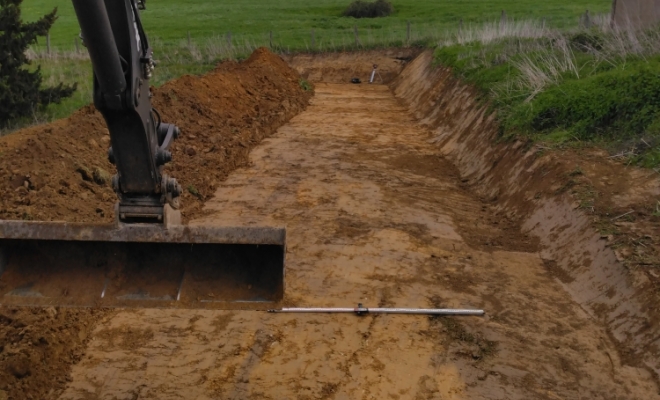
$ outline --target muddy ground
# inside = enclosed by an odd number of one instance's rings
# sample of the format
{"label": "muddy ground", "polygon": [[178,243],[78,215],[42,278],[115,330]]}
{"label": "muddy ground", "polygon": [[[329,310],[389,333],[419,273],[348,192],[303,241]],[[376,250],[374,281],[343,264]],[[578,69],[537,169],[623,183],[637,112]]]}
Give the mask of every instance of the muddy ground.
{"label": "muddy ground", "polygon": [[[653,371],[630,359],[602,321],[594,317],[567,291],[565,271],[548,263],[539,239],[521,228],[522,219],[503,209],[497,198],[480,196],[474,182],[464,178],[433,141],[431,133],[385,85],[345,84],[353,75],[368,76],[373,62],[388,69],[388,82],[415,54],[401,50],[363,55],[301,56],[286,60],[302,75],[318,83],[309,107],[260,143],[240,141],[226,125],[196,124],[185,107],[177,117],[199,130],[192,142],[182,141],[175,151],[194,154],[174,165],[173,176],[195,176],[195,183],[208,190],[187,211],[193,225],[286,225],[288,240],[285,305],[350,307],[361,301],[366,306],[484,308],[484,318],[432,318],[416,316],[292,315],[245,311],[166,310],[76,310],[56,309],[2,310],[0,337],[4,343],[0,357],[0,397],[82,399],[242,399],[247,398],[360,399],[648,399],[658,397],[658,383]],[[643,174],[646,189],[635,196],[598,164],[612,165],[595,154],[593,159],[577,155],[578,168],[565,176],[567,184],[553,189],[557,195],[574,192],[577,208],[605,209],[607,203],[624,207],[645,202],[657,182]],[[206,98],[190,97],[189,108],[207,103],[206,117],[223,98],[207,77],[164,86],[156,101],[160,108],[171,107],[194,84],[209,88]],[[221,143],[234,143],[238,162],[224,164],[214,181],[203,187],[202,172],[217,173],[212,162],[193,161],[209,147],[216,132],[223,133]],[[290,115],[304,108],[309,94],[299,90],[298,74],[264,52],[258,57],[280,68],[284,85],[297,99]],[[251,86],[235,92],[235,103],[265,95]],[[580,201],[580,188],[597,187],[598,199]],[[261,113],[245,119],[238,113],[229,117],[253,128]],[[7,215],[22,216],[29,208],[8,204]],[[649,218],[651,228],[640,226],[639,237],[653,236],[657,225]],[[217,73],[241,75],[242,66],[226,65]],[[273,118],[272,130],[287,121]],[[104,219],[90,210],[79,214]],[[617,232],[602,238],[617,242]],[[21,145],[16,158],[31,146]],[[10,182],[20,174],[3,176]],[[615,225],[626,216],[608,221]],[[655,241],[641,242],[651,248]]]}

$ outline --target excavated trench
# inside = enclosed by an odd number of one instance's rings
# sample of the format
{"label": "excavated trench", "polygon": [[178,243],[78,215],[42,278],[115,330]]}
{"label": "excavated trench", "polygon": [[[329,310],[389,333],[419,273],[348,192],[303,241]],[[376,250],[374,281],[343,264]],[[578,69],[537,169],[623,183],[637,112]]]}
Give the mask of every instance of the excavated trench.
{"label": "excavated trench", "polygon": [[[644,280],[626,270],[567,192],[559,190],[567,167],[555,158],[536,154],[522,143],[496,143],[496,122],[476,100],[475,92],[455,79],[448,70],[431,67],[431,53],[416,54],[408,49],[326,56],[295,56],[286,60],[304,77],[315,83],[315,94],[308,107],[251,150],[248,161],[222,181],[191,224],[218,225],[286,225],[288,241],[285,306],[351,307],[360,302],[367,306],[484,308],[486,317],[443,318],[397,315],[270,314],[256,311],[165,310],[160,309],[120,310],[101,317],[93,330],[85,331],[87,347],[74,365],[61,399],[242,399],[249,398],[370,399],[648,399],[658,397],[657,311]],[[355,76],[367,81],[373,63],[379,64],[380,78],[374,85],[346,83]],[[654,195],[658,182],[647,180],[637,198]]]}
{"label": "excavated trench", "polygon": [[[471,93],[441,71],[430,68],[428,53],[408,63],[406,54],[383,53],[322,60],[299,57],[288,61],[317,85],[311,105],[252,151],[249,166],[231,173],[204,207],[207,215],[192,224],[286,225],[288,238],[286,306],[351,306],[358,302],[373,306],[426,307],[478,307],[488,311],[485,318],[435,318],[404,316],[286,315],[255,312],[226,312],[158,310],[122,311],[99,325],[62,398],[228,398],[350,398],[499,399],[559,398],[648,399],[658,394],[652,363],[630,362],[616,327],[634,336],[636,325],[625,321],[612,325],[607,315],[594,312],[594,301],[613,302],[641,314],[629,292],[619,288],[613,296],[598,297],[597,290],[609,290],[604,284],[617,282],[616,263],[598,243],[579,212],[562,204],[562,198],[528,197],[504,188],[522,186],[531,168],[493,171],[493,162],[510,149],[496,150],[488,135],[494,122],[471,101]],[[373,62],[399,72],[382,80],[387,84],[357,85],[342,83],[356,75],[365,80]],[[587,276],[566,266],[579,261]]]}

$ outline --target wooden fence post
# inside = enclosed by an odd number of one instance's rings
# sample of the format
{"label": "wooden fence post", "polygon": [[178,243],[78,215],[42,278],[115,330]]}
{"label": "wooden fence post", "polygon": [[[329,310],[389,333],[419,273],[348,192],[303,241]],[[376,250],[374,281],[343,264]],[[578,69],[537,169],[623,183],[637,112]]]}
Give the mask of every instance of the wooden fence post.
{"label": "wooden fence post", "polygon": [[229,31],[226,37],[228,46],[231,50],[232,46],[232,35],[231,31]]}
{"label": "wooden fence post", "polygon": [[354,31],[355,41],[355,45],[359,47],[360,46],[359,35],[358,29],[357,25],[354,25]]}
{"label": "wooden fence post", "polygon": [[463,18],[460,18],[459,23],[458,31],[460,35],[461,33],[462,35],[463,27]]}
{"label": "wooden fence post", "polygon": [[507,22],[507,15],[505,10],[502,10],[501,15],[500,24],[500,28],[502,29],[506,26]]}
{"label": "wooden fence post", "polygon": [[273,47],[273,32],[272,29],[269,33],[269,42],[270,48],[272,51]]}
{"label": "wooden fence post", "polygon": [[316,45],[315,40],[315,31],[313,28],[311,31],[311,45],[312,49],[315,49]]}
{"label": "wooden fence post", "polygon": [[545,30],[546,26],[546,17],[543,17],[542,20],[542,29]]}
{"label": "wooden fence post", "polygon": [[584,16],[583,14],[582,22],[582,26],[586,29],[590,29],[592,24],[591,25],[591,20],[589,10],[586,10]]}
{"label": "wooden fence post", "polygon": [[79,38],[80,37],[76,36],[74,38],[74,44],[76,52],[77,53],[81,52],[80,51],[79,46]]}
{"label": "wooden fence post", "polygon": [[409,21],[407,21],[407,34],[406,43],[409,44],[411,39],[411,22]]}
{"label": "wooden fence post", "polygon": [[190,48],[192,44],[191,41],[191,36],[190,31],[187,31],[187,39],[188,47]]}
{"label": "wooden fence post", "polygon": [[47,54],[50,55],[51,53],[51,42],[50,35],[51,34],[47,33],[46,38],[47,50]]}

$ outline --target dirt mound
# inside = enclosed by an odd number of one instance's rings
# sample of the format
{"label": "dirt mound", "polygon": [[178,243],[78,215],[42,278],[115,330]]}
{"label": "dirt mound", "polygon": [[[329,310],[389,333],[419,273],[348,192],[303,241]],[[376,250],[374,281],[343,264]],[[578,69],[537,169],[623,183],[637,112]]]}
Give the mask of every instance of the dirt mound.
{"label": "dirt mound", "polygon": [[[176,123],[181,129],[182,135],[173,145],[172,150],[174,161],[167,166],[168,173],[177,178],[184,188],[182,212],[185,218],[194,217],[199,211],[204,200],[212,196],[216,185],[233,170],[245,164],[250,149],[305,107],[313,92],[303,90],[299,83],[300,76],[279,57],[262,48],[255,51],[249,59],[241,63],[229,62],[222,63],[212,72],[202,77],[185,76],[154,90],[154,106],[168,123]],[[74,113],[70,118],[22,130],[0,139],[0,219],[55,220],[78,222],[110,222],[113,217],[113,207],[116,197],[110,187],[109,179],[116,169],[106,160],[110,137],[102,117],[91,105]]]}
{"label": "dirt mound", "polygon": [[67,383],[71,364],[77,363],[83,356],[90,335],[97,322],[109,312],[104,310],[81,310],[61,308],[36,309],[20,308],[18,309],[0,309],[0,399],[44,399],[53,398],[63,390]]}

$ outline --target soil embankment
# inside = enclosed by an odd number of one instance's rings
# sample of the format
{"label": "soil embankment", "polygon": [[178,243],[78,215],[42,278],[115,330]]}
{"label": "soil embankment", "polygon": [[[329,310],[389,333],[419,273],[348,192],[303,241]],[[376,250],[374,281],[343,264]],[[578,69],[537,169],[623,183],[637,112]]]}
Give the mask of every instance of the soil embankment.
{"label": "soil embankment", "polygon": [[[257,143],[306,107],[312,92],[303,90],[299,83],[300,76],[280,58],[264,49],[259,49],[243,63],[225,62],[203,77],[185,76],[153,90],[153,104],[167,122],[177,124],[183,135],[172,144],[173,161],[166,166],[167,173],[177,179],[183,187],[182,210],[185,219],[197,215],[204,201],[212,195],[218,183],[233,170],[247,162],[247,154]],[[102,116],[91,105],[80,110],[69,118],[19,131],[0,139],[0,179],[4,184],[0,189],[0,218],[7,219],[81,222],[110,222],[113,218],[113,208],[116,198],[110,187],[110,178],[115,168],[106,160],[110,137]]]}
{"label": "soil embankment", "polygon": [[[249,151],[262,140],[306,107],[313,91],[304,91],[299,84],[300,76],[279,57],[260,48],[247,60],[241,63],[228,62],[220,64],[215,70],[201,77],[185,76],[154,90],[153,103],[165,120],[180,127],[183,135],[172,146],[174,161],[167,166],[168,173],[177,178],[184,188],[182,213],[188,218],[199,215],[203,202],[213,195],[215,188],[232,171],[247,164]],[[110,187],[109,179],[115,168],[106,160],[110,137],[102,117],[92,106],[87,106],[66,119],[18,131],[0,139],[0,219],[47,220],[77,222],[112,222],[116,197]],[[0,399],[55,399],[67,383],[71,365],[80,360],[96,322],[109,312],[102,310],[0,308]]]}
{"label": "soil embankment", "polygon": [[410,109],[422,125],[429,127],[431,139],[458,170],[465,185],[498,210],[497,214],[523,227],[524,231],[539,238],[542,248],[540,255],[549,273],[553,274],[578,304],[594,318],[608,327],[608,331],[618,343],[623,362],[633,365],[645,365],[657,378],[660,371],[660,321],[659,270],[660,228],[656,200],[660,194],[660,179],[655,171],[628,167],[593,149],[552,151],[525,141],[498,143],[497,119],[478,100],[478,91],[457,80],[449,69],[432,67],[432,54],[427,51],[410,63],[391,85],[394,92]]}

